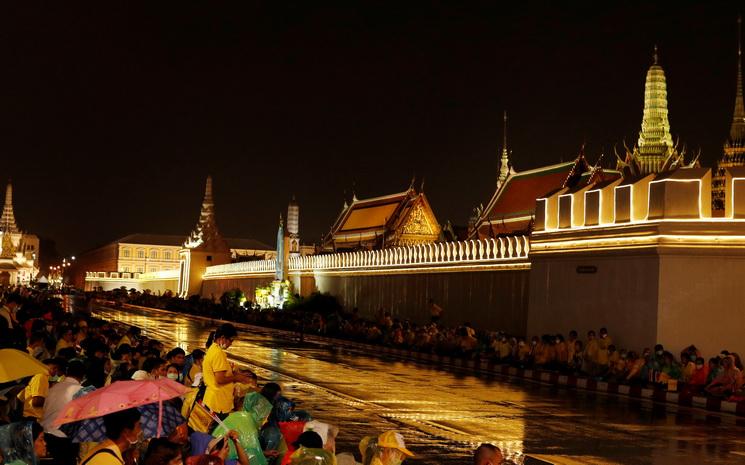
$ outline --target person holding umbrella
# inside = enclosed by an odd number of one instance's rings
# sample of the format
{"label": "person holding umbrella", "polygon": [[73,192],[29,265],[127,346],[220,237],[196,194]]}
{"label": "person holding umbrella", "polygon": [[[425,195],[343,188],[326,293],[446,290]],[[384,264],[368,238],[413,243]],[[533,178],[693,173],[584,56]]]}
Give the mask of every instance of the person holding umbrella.
{"label": "person holding umbrella", "polygon": [[140,423],[140,411],[136,408],[131,408],[108,414],[103,416],[107,439],[94,449],[82,460],[81,465],[125,465],[124,453],[134,445],[141,441],[142,435],[142,429]]}

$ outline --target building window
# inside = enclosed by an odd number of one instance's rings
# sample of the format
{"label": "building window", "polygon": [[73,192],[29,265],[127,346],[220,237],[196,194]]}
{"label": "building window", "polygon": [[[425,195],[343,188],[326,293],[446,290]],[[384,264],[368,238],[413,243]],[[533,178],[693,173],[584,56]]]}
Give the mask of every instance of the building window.
{"label": "building window", "polygon": [[105,278],[106,276],[105,277],[105,272],[98,272],[97,275],[98,278]]}
{"label": "building window", "polygon": [[150,267],[149,270],[149,272],[156,272],[158,271],[158,267]]}
{"label": "building window", "polygon": [[140,266],[139,265],[136,269],[136,272],[139,273],[143,273],[144,271],[144,267]]}
{"label": "building window", "polygon": [[170,260],[172,259],[172,255],[171,251],[165,251],[164,254],[164,259],[166,260]]}
{"label": "building window", "polygon": [[156,250],[151,250],[150,253],[150,259],[157,259],[158,257],[158,251]]}
{"label": "building window", "polygon": [[123,272],[130,272],[130,268],[129,266],[125,266],[122,268]]}
{"label": "building window", "polygon": [[122,256],[125,258],[129,258],[130,256],[130,249],[126,248],[123,248],[122,251]]}
{"label": "building window", "polygon": [[140,249],[138,250],[137,251],[137,258],[140,259],[145,259],[145,251],[144,249]]}

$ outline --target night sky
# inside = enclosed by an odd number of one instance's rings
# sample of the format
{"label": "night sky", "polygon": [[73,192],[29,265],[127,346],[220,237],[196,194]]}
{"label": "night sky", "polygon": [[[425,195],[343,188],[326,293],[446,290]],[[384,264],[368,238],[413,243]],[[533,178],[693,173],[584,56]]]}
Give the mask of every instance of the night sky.
{"label": "night sky", "polygon": [[318,242],[354,189],[360,199],[405,190],[414,174],[422,179],[439,221],[465,224],[473,206],[489,200],[496,182],[504,109],[509,113],[509,143],[517,171],[573,158],[584,141],[591,162],[604,150],[610,162],[614,144],[635,144],[641,122],[644,80],[655,42],[667,77],[671,130],[691,150],[702,149],[706,167],[719,158],[732,116],[736,68],[736,22],[738,2],[652,6],[646,2],[614,7],[601,2],[580,6],[494,2],[299,2],[242,2],[240,8],[205,2],[150,2],[138,6],[120,2],[64,2],[3,4],[0,10],[0,179],[13,178],[16,215],[20,228],[55,240],[61,252],[70,255],[134,232],[187,234],[196,224],[206,175],[213,174],[218,225],[225,236],[256,238],[273,245],[277,218],[294,193],[301,206],[301,233],[304,243]]}

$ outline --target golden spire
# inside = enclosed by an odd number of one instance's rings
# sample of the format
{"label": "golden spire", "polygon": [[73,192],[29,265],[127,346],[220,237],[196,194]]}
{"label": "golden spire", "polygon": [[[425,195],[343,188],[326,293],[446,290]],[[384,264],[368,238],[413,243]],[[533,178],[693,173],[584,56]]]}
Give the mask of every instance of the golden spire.
{"label": "golden spire", "polygon": [[501,157],[500,162],[500,166],[497,186],[500,187],[506,180],[510,172],[509,154],[507,146],[507,113],[505,109],[503,120],[503,145]]}
{"label": "golden spire", "polygon": [[0,228],[4,233],[6,232],[15,234],[19,233],[14,216],[12,197],[12,182],[9,180],[7,185],[4,205],[2,215],[0,218]]}
{"label": "golden spire", "polygon": [[738,38],[737,75],[736,92],[733,119],[731,127],[729,144],[741,146],[745,145],[745,106],[743,102],[743,88],[742,65],[742,44],[741,29],[742,17],[738,16]]}
{"label": "golden spire", "polygon": [[663,68],[658,63],[658,49],[655,44],[653,56],[654,63],[649,69],[646,76],[644,99],[643,119],[638,141],[638,161],[641,167],[642,174],[659,171],[667,158],[675,151],[673,142],[670,132],[667,101],[666,80]]}

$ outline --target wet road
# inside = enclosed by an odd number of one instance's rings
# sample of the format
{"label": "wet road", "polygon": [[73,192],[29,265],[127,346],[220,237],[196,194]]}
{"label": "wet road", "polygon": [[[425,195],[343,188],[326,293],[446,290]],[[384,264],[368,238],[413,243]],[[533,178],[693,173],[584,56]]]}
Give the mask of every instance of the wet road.
{"label": "wet road", "polygon": [[[277,336],[269,331],[243,331],[228,352],[231,359],[254,370],[262,382],[279,381],[286,396],[300,402],[300,408],[310,411],[317,419],[340,425],[337,452],[356,452],[359,440],[364,436],[395,428],[402,431],[407,443],[418,457],[410,463],[447,465],[469,463],[472,450],[481,442],[493,442],[520,464],[525,454],[541,457],[558,464],[728,464],[745,463],[745,422],[732,416],[572,390],[563,390],[531,383],[512,382],[500,377],[487,379],[438,370],[430,366],[342,351],[315,344],[299,344]],[[100,308],[97,316],[139,326],[147,336],[162,340],[167,347],[178,345],[188,351],[203,346],[212,327],[208,320],[149,310],[124,311]]]}

